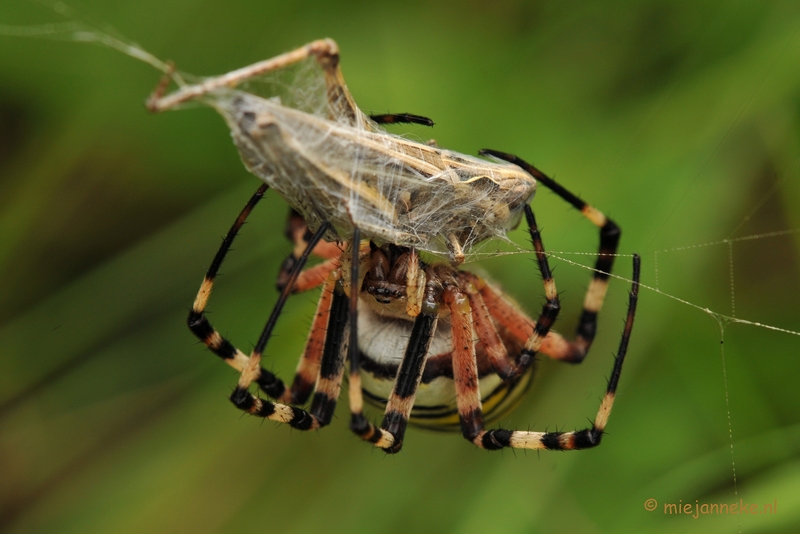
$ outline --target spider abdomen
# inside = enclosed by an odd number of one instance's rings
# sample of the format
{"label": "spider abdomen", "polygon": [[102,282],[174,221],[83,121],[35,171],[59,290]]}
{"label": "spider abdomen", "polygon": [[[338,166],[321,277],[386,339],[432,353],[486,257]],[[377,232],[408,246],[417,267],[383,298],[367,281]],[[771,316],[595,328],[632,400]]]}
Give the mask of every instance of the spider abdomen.
{"label": "spider abdomen", "polygon": [[[362,387],[366,398],[374,405],[384,408],[394,386],[396,377],[413,325],[411,321],[381,317],[366,306],[359,312],[358,321]],[[416,425],[448,430],[458,430],[459,421],[453,370],[453,341],[450,323],[445,320],[440,320],[432,341],[409,421]],[[485,418],[489,420],[496,419],[514,407],[530,383],[533,373],[533,366],[519,378],[503,380],[493,369],[481,342],[476,336],[475,342],[479,376],[479,390]]]}

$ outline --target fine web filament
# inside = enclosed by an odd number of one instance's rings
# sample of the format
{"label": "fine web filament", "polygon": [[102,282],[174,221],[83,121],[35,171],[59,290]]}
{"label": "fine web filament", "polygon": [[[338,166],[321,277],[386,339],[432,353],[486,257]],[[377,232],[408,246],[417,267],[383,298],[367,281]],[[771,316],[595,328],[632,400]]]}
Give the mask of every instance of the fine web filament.
{"label": "fine web filament", "polygon": [[[732,421],[730,405],[730,398],[727,375],[727,369],[724,346],[724,332],[727,322],[718,316],[714,316],[718,324],[720,331],[720,347],[725,400],[730,447],[734,495],[738,498],[738,485],[737,480]],[[739,529],[741,533],[741,517],[737,515],[737,522]]]}

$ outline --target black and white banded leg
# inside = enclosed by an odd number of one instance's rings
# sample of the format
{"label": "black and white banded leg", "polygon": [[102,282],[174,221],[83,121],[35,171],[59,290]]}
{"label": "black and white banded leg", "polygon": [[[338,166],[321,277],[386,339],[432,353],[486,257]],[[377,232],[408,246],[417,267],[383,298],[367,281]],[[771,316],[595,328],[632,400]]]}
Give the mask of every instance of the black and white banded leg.
{"label": "black and white banded leg", "polygon": [[[205,310],[216,276],[238,232],[250,213],[266,192],[267,186],[262,184],[239,215],[224,239],[206,275],[189,314],[188,323],[190,330],[213,352],[242,374],[239,382],[231,397],[231,401],[239,408],[251,414],[282,422],[299,429],[306,430],[323,426],[329,422],[339,393],[343,368],[341,349],[344,327],[347,320],[346,297],[340,287],[338,302],[335,295],[330,295],[333,282],[325,283],[329,293],[321,295],[318,314],[326,321],[335,308],[344,309],[344,314],[338,313],[339,323],[326,324],[325,339],[319,363],[313,360],[317,357],[307,351],[318,351],[320,347],[307,347],[305,373],[299,373],[291,390],[287,390],[282,381],[260,366],[261,356],[287,298],[292,292],[299,275],[309,256],[329,228],[326,223],[309,238],[306,248],[292,267],[280,296],[251,356],[246,355],[216,331],[205,316]],[[307,389],[308,374],[313,373],[316,382],[316,367],[320,374],[320,384],[317,388],[310,412],[282,403],[275,403],[255,397],[247,389],[254,380],[269,397],[277,399],[296,398],[301,402],[309,393]]]}
{"label": "black and white banded leg", "polygon": [[[264,351],[287,299],[291,295],[296,281],[315,247],[330,229],[329,223],[323,223],[310,240],[305,250],[294,267],[250,356],[249,362],[242,371],[239,381],[230,398],[234,405],[250,414],[286,423],[295,428],[306,430],[326,425],[332,416],[332,408],[329,416],[325,407],[320,408],[320,395],[324,401],[329,391],[321,391],[323,372],[329,369],[326,365],[335,364],[336,359],[341,360],[337,346],[335,357],[329,354],[330,337],[335,333],[336,329],[329,321],[325,346],[320,367],[320,378],[312,406],[312,414],[295,407],[263,400],[251,394],[248,389],[251,383],[259,380],[261,371],[260,362]],[[332,400],[334,407],[338,393],[341,377],[341,371],[337,371],[339,378],[332,377],[337,384],[331,386],[335,393]],[[331,309],[331,318],[337,303],[337,296],[335,292]],[[324,417],[318,417],[313,413],[315,408]],[[334,340],[330,342],[340,346],[340,341]]]}
{"label": "black and white banded leg", "polygon": [[[569,432],[537,432],[501,429],[483,430],[476,413],[460,413],[462,420],[462,428],[471,429],[470,434],[464,436],[480,447],[489,450],[498,450],[506,447],[528,449],[573,450],[592,448],[600,445],[612,408],[633,326],[638,296],[640,269],[640,259],[638,255],[633,256],[633,275],[626,321],[605,394],[591,427]],[[460,369],[456,362],[454,357],[454,369]],[[469,382],[469,376],[461,379]]]}
{"label": "black and white banded leg", "polygon": [[[473,332],[473,311],[470,305],[470,300],[457,285],[445,287],[444,300],[450,311],[453,341],[453,370],[459,416],[464,437],[482,448],[493,450],[504,448],[557,449],[564,450],[590,448],[599,444],[609,417],[632,329],[638,295],[640,268],[640,258],[635,254],[633,261],[633,280],[626,323],[606,393],[591,428],[573,432],[544,432],[514,431],[503,429],[485,430],[480,396],[478,371]],[[541,347],[558,314],[560,306],[555,285],[533,211],[526,205],[525,213],[545,290],[546,300],[533,331],[516,363],[521,370],[528,367]]]}
{"label": "black and white banded leg", "polygon": [[602,308],[608,286],[608,282],[613,265],[622,231],[617,224],[595,208],[587,203],[532,165],[514,155],[494,150],[485,149],[478,152],[482,155],[495,157],[516,164],[530,174],[540,182],[578,210],[591,222],[599,228],[600,236],[599,249],[592,280],[585,296],[583,308],[576,332],[575,339],[571,341],[555,354],[549,354],[549,356],[571,363],[580,363],[586,356],[596,335],[598,314]]}
{"label": "black and white banded leg", "polygon": [[[421,303],[409,296],[409,306],[416,314],[410,337],[396,375],[392,391],[388,399],[382,423],[379,427],[370,422],[363,413],[363,395],[360,372],[360,352],[357,344],[351,341],[348,352],[350,366],[349,389],[351,416],[350,428],[356,435],[389,453],[396,453],[401,450],[405,432],[428,355],[431,342],[436,331],[439,315],[438,299],[441,292],[441,285],[435,281],[427,280]],[[409,278],[415,280],[408,285],[408,295],[416,294],[415,285],[419,279],[417,275],[419,266],[417,252],[411,251]],[[357,340],[357,300],[356,289],[353,285],[351,289],[351,340]],[[356,253],[353,252],[351,280],[359,280]]]}
{"label": "black and white banded leg", "polygon": [[[210,266],[207,271],[189,314],[187,322],[191,332],[215,354],[232,367],[240,372],[246,368],[249,362],[249,357],[237,348],[228,340],[221,335],[210,323],[205,315],[205,310],[213,287],[214,281],[227,254],[240,229],[253,209],[263,197],[268,189],[267,185],[261,185],[245,206],[227,233]],[[263,392],[273,398],[279,398],[285,389],[283,384],[274,374],[260,368],[257,381]]]}

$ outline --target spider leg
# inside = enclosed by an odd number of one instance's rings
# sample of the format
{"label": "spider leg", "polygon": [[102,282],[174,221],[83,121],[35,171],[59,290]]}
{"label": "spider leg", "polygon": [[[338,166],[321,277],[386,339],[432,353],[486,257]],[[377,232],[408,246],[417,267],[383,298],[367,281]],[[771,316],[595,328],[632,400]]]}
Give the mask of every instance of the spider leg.
{"label": "spider leg", "polygon": [[542,346],[560,311],[560,304],[555,283],[550,269],[545,251],[532,209],[526,205],[524,211],[542,279],[544,285],[546,301],[533,329],[532,333],[525,343],[515,362],[518,372],[522,372],[532,364],[536,354]]}
{"label": "spider leg", "polygon": [[[363,440],[367,441],[389,453],[399,452],[402,447],[404,435],[433,337],[435,333],[439,315],[436,299],[442,285],[437,281],[425,280],[425,276],[419,271],[419,259],[416,252],[412,251],[407,275],[409,282],[407,289],[410,307],[416,314],[410,337],[404,355],[398,368],[393,388],[387,402],[382,425],[378,427],[370,422],[363,414],[363,396],[360,371],[360,352],[357,343],[351,342],[348,353],[350,365],[350,400],[351,418],[350,429]],[[351,340],[357,339],[357,288],[354,284],[351,288]],[[351,280],[359,280],[357,256],[355,250],[353,254]],[[425,282],[424,287],[417,291],[418,283]]]}
{"label": "spider leg", "polygon": [[[230,398],[234,405],[249,414],[285,423],[300,430],[314,429],[328,424],[332,418],[340,391],[344,366],[343,351],[344,333],[348,318],[348,298],[344,291],[342,283],[332,273],[329,278],[330,284],[335,286],[327,314],[328,325],[325,334],[325,340],[319,365],[319,374],[311,406],[308,411],[281,403],[276,403],[258,398],[249,392],[248,388],[256,373],[252,370],[257,366],[283,304],[291,292],[291,288],[314,247],[329,228],[327,222],[315,234],[294,270],[292,279],[286,285],[254,350],[247,367],[243,371],[238,384]],[[315,326],[326,313],[326,299],[323,295]],[[310,366],[314,366],[314,361],[309,361]]]}
{"label": "spider leg", "polygon": [[[475,336],[482,343],[489,358],[493,369],[503,379],[512,378],[517,374],[517,370],[509,358],[508,351],[498,332],[493,319],[493,311],[488,306],[479,289],[486,285],[484,281],[475,275],[464,271],[459,271],[459,286],[465,288],[471,309],[472,320]],[[532,333],[532,329],[524,339],[528,339]]]}
{"label": "spider leg", "polygon": [[[532,335],[537,323],[531,319],[497,289],[478,277],[470,273],[466,273],[477,289],[478,295],[469,294],[470,299],[480,298],[486,308],[492,323],[487,323],[487,328],[495,329],[495,323],[501,326],[516,343],[523,346]],[[552,358],[577,364],[580,360],[576,360],[576,355],[584,354],[585,345],[581,342],[568,340],[558,333],[550,330],[545,337],[540,347],[539,352]],[[509,367],[505,358],[501,355],[492,359],[494,370],[504,378],[508,378],[516,375],[520,372],[512,366],[510,374],[508,374]],[[480,340],[486,345],[488,336],[479,335]],[[480,320],[479,309],[475,309],[476,321]],[[497,349],[498,353],[506,350],[504,345]],[[477,307],[473,302],[473,308]]]}
{"label": "spider leg", "polygon": [[469,311],[455,290],[445,294],[445,299],[450,306],[453,323],[453,338],[454,342],[453,365],[459,412],[463,435],[479,447],[489,450],[497,450],[506,447],[532,449],[573,450],[591,448],[599,445],[611,412],[633,326],[638,296],[640,269],[640,257],[634,254],[633,265],[633,278],[626,321],[606,391],[591,428],[569,432],[541,432],[500,429],[484,430],[483,417],[477,383],[478,377],[470,326]]}
{"label": "spider leg", "polygon": [[[189,316],[189,327],[209,348],[242,374],[242,378],[231,396],[232,403],[249,413],[287,424],[297,429],[306,430],[326,425],[330,421],[338,397],[343,369],[341,350],[344,327],[347,321],[347,299],[342,289],[338,289],[339,297],[337,302],[334,289],[337,278],[338,258],[332,258],[308,271],[324,271],[328,273],[306,349],[298,367],[291,390],[287,390],[281,380],[260,366],[260,358],[283,305],[290,294],[312,287],[311,281],[319,276],[310,276],[304,284],[302,269],[311,253],[320,251],[321,238],[329,227],[325,224],[312,236],[304,242],[304,250],[293,264],[290,273],[286,276],[283,291],[257,344],[252,356],[248,357],[219,334],[210,324],[204,314],[216,275],[238,232],[249,214],[267,190],[267,186],[262,184],[244,208],[227,234],[207,273]],[[247,389],[251,381],[256,381],[266,394],[283,402],[274,403],[255,397]],[[308,398],[319,375],[319,381],[310,412],[285,404],[289,402],[302,403]]]}
{"label": "spider leg", "polygon": [[609,279],[621,234],[619,226],[601,212],[572,193],[529,163],[514,155],[487,149],[478,152],[482,155],[492,156],[516,164],[530,174],[540,182],[578,210],[600,230],[600,244],[593,277],[584,300],[583,309],[576,332],[575,340],[566,345],[562,343],[560,349],[547,355],[572,363],[580,363],[586,356],[596,335],[597,323],[597,316],[601,309],[606,295]]}
{"label": "spider leg", "polygon": [[324,349],[337,275],[331,273],[324,282],[314,318],[305,346],[304,351],[297,365],[291,387],[278,400],[285,403],[294,404],[304,404],[313,391],[319,374],[320,365]]}
{"label": "spider leg", "polygon": [[373,121],[379,124],[395,124],[400,123],[413,124],[417,124],[431,127],[435,125],[432,119],[422,116],[406,113],[393,114],[382,114],[370,115],[369,118]]}
{"label": "spider leg", "polygon": [[[304,404],[312,393],[318,377],[336,280],[341,276],[335,272],[340,268],[342,250],[338,244],[320,241],[312,251],[313,255],[326,259],[323,263],[311,267],[300,272],[292,289],[292,293],[300,293],[319,286],[323,286],[312,326],[308,336],[303,354],[298,363],[292,385],[278,400],[290,404]],[[286,287],[294,267],[306,249],[312,236],[304,219],[296,210],[290,209],[285,232],[286,237],[295,244],[292,251],[283,262],[277,280],[277,287],[280,292]]]}
{"label": "spider leg", "polygon": [[349,301],[341,281],[337,281],[334,289],[325,343],[321,361],[319,375],[310,410],[311,414],[319,421],[321,426],[325,426],[331,421],[341,389],[341,383],[344,371],[344,363],[346,332],[346,328],[349,318],[348,307]]}
{"label": "spider leg", "polygon": [[360,279],[359,274],[360,259],[359,254],[359,247],[355,245],[360,242],[360,229],[355,228],[351,247],[350,270],[350,297],[349,304],[350,326],[348,349],[349,375],[349,403],[351,415],[350,430],[363,439],[374,444],[394,441],[392,435],[387,435],[368,420],[363,412],[363,393],[361,379],[360,353],[358,343],[358,301],[360,290],[358,283]]}
{"label": "spider leg", "polygon": [[348,320],[347,307],[348,300],[341,283],[337,282],[333,295],[329,314],[329,318],[316,388],[310,409],[306,410],[282,403],[276,403],[256,397],[238,384],[231,397],[231,401],[240,409],[252,415],[287,424],[299,430],[313,430],[329,424],[333,415],[341,386],[341,381],[344,369],[343,352],[344,331]]}
{"label": "spider leg", "polygon": [[444,300],[450,311],[453,350],[452,355],[453,376],[456,394],[457,406],[462,432],[465,438],[472,441],[483,431],[483,415],[479,384],[479,379],[473,332],[473,312],[468,298],[461,292],[457,286],[452,286],[445,289],[443,296]]}
{"label": "spider leg", "polygon": [[278,319],[301,271],[315,247],[325,234],[332,227],[326,222],[321,225],[309,242],[308,246],[294,267],[285,287],[283,288],[266,324],[251,354],[248,364],[242,371],[237,389],[247,390],[250,384],[260,377],[260,361],[264,350],[271,336]]}
{"label": "spider leg", "polygon": [[[502,295],[497,289],[475,274],[459,270],[459,286],[466,290],[472,310],[472,317],[476,338],[480,340],[495,372],[503,379],[513,378],[521,375],[524,369],[518,369],[509,357],[508,350],[497,329],[497,325],[501,326],[508,336],[522,347],[532,336],[537,324]],[[549,330],[545,336],[539,349],[540,352],[554,359],[567,360],[582,349],[582,344],[568,340],[556,332]]]}
{"label": "spider leg", "polygon": [[[296,210],[290,209],[285,231],[285,236],[294,244],[294,248],[282,263],[277,279],[276,284],[278,291],[282,291],[286,285],[298,261],[308,246],[309,241],[314,236],[309,230],[306,222]],[[324,241],[320,241],[311,251],[312,255],[328,260],[323,263],[302,271],[299,275],[293,287],[293,293],[303,292],[323,284],[328,275],[338,267],[341,250],[338,244]]]}
{"label": "spider leg", "polygon": [[[389,453],[397,453],[402,446],[404,434],[420,381],[438,319],[438,309],[434,301],[438,285],[428,284],[418,253],[411,248],[405,257],[407,262],[403,264],[405,271],[406,313],[415,320],[405,353],[397,372],[393,389],[387,402],[383,424],[379,427],[370,422],[363,414],[363,391],[361,383],[360,346],[350,344],[349,356],[350,368],[349,389],[351,416],[350,428],[356,435]],[[358,259],[354,253],[351,263],[351,280],[361,280],[356,266]],[[357,317],[357,300],[353,294],[357,288],[353,287],[351,291],[351,317]],[[351,322],[351,339],[357,339],[356,323]]]}
{"label": "spider leg", "polygon": [[[321,242],[313,249],[313,254],[330,258],[321,264],[302,271],[295,282],[293,292],[300,292],[324,284],[311,330],[307,339],[306,347],[297,367],[292,385],[279,400],[287,403],[304,404],[313,390],[318,375],[331,308],[332,297],[337,281],[341,276],[340,271],[342,250],[335,244]],[[295,240],[296,244],[294,252],[284,263],[279,279],[279,287],[284,287],[289,276],[282,271],[290,262],[293,267],[295,261],[290,258],[302,254],[310,239],[305,222],[297,212],[292,210],[287,228],[287,236]],[[367,251],[367,246],[364,250],[356,249],[356,255]],[[360,256],[354,256],[351,261],[356,262],[360,261]],[[349,312],[357,317],[357,311],[352,313],[352,305]],[[353,368],[359,369],[357,360]],[[361,388],[355,388],[359,393]],[[356,380],[360,382],[360,375]]]}
{"label": "spider leg", "polygon": [[[188,316],[188,326],[192,333],[201,341],[215,354],[236,370],[241,372],[247,367],[250,358],[220,334],[210,323],[205,315],[205,309],[213,287],[214,281],[225,258],[242,225],[268,189],[267,185],[262,185],[254,194],[243,209],[229,230],[215,256],[205,276]],[[283,383],[273,374],[261,368],[257,381],[261,389],[268,395],[274,398],[279,397],[285,389]]]}
{"label": "spider leg", "polygon": [[395,453],[400,451],[411,411],[413,407],[417,391],[428,354],[429,347],[438,323],[438,311],[427,311],[423,308],[422,313],[416,317],[405,353],[400,364],[392,391],[389,397],[381,426],[381,438],[373,443],[388,453]]}
{"label": "spider leg", "polygon": [[[250,414],[289,424],[293,427],[302,430],[316,429],[329,424],[332,418],[341,389],[341,385],[344,369],[345,332],[349,319],[350,299],[347,295],[340,277],[335,274],[330,274],[320,303],[313,332],[323,332],[317,327],[319,323],[327,322],[327,328],[324,332],[325,336],[320,362],[306,361],[309,373],[297,374],[307,383],[302,387],[309,389],[313,383],[310,377],[313,373],[316,386],[311,406],[308,411],[281,403],[275,403],[257,398],[246,390],[237,386],[231,399],[237,407]],[[296,392],[293,383],[292,396],[299,395],[300,391]],[[305,355],[299,367],[304,365]]]}
{"label": "spider leg", "polygon": [[[331,274],[338,266],[338,258],[333,258],[297,275],[292,293],[306,290],[326,282],[325,278],[319,279],[322,273],[331,279],[326,284],[321,296],[313,327],[310,333],[306,348],[297,369],[291,389],[287,389],[284,384],[277,376],[261,367],[258,371],[255,380],[263,392],[271,397],[285,402],[304,403],[316,381],[331,304],[331,296],[334,281]],[[263,184],[250,199],[226,235],[209,268],[188,317],[188,325],[193,334],[199,339],[214,353],[239,372],[243,372],[250,364],[250,358],[220,334],[210,323],[205,315],[205,309],[217,274],[238,232],[248,216],[264,195],[268,187]],[[320,243],[313,250],[316,254],[324,243]],[[286,275],[285,283],[290,280],[292,272]],[[297,268],[300,258],[291,265]]]}

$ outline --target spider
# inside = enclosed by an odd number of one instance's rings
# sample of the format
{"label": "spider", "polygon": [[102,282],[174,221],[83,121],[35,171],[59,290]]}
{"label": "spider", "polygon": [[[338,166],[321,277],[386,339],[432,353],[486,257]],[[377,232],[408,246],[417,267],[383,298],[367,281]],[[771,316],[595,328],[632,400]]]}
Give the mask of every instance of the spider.
{"label": "spider", "polygon": [[[532,208],[526,204],[523,208],[547,299],[536,322],[530,319],[488,282],[449,263],[425,262],[414,248],[362,239],[357,226],[346,245],[322,240],[331,227],[326,221],[312,234],[301,214],[291,211],[286,234],[296,245],[283,264],[278,277],[279,299],[250,357],[244,354],[215,330],[203,314],[217,273],[241,225],[267,190],[267,184],[258,189],[230,229],[207,272],[188,318],[189,329],[212,351],[242,374],[229,400],[247,414],[282,422],[301,430],[317,429],[330,423],[340,394],[345,367],[349,367],[350,429],[362,439],[391,454],[400,451],[408,423],[439,428],[459,426],[464,438],[487,451],[508,448],[571,450],[599,446],[610,414],[632,329],[638,296],[640,258],[633,255],[633,277],[625,326],[605,394],[591,428],[569,432],[540,432],[485,428],[485,423],[513,408],[531,381],[535,356],[539,352],[557,360],[578,364],[585,358],[595,336],[598,313],[602,306],[620,235],[619,226],[527,162],[509,154],[487,150],[482,152],[514,163],[579,210],[600,229],[600,245],[593,278],[588,289],[575,338],[570,341],[550,329],[560,311],[559,299]],[[288,295],[321,286],[322,290],[313,325],[291,386],[261,366],[261,356]],[[364,399],[385,407],[383,422],[376,426],[363,414]],[[253,395],[248,389],[254,381],[272,401]],[[323,258],[324,262],[303,271],[310,254]],[[309,409],[299,408],[311,398]]]}
{"label": "spider", "polygon": [[[607,391],[591,429],[562,433],[486,430],[484,423],[513,407],[531,380],[536,352],[571,363],[581,362],[592,344],[620,234],[617,224],[517,156],[488,149],[479,154],[495,159],[494,163],[386,133],[379,125],[402,122],[432,125],[431,119],[411,114],[364,115],[347,89],[339,65],[339,49],[335,42],[325,38],[273,58],[191,85],[170,68],[148,102],[150,111],[164,111],[195,99],[212,106],[225,118],[245,166],[264,181],[231,228],[206,275],[188,318],[191,332],[241,374],[230,401],[245,412],[307,430],[329,425],[337,402],[346,365],[349,369],[350,428],[361,438],[390,453],[400,451],[408,421],[438,427],[459,425],[465,438],[484,449],[519,448],[580,449],[598,445],[610,413],[632,327],[638,290],[639,258],[634,255],[634,273],[627,320]],[[289,218],[288,233],[296,247],[283,264],[278,282],[281,295],[250,356],[238,350],[211,326],[204,313],[216,274],[242,223],[270,186],[296,210]],[[580,211],[600,229],[600,249],[575,338],[572,342],[550,330],[561,307],[530,203],[538,180]],[[547,300],[535,323],[502,296],[501,292],[477,276],[459,268],[471,246],[506,233],[525,215]],[[261,358],[288,295],[322,286],[314,324],[290,388],[261,365]],[[275,94],[267,99],[237,87],[246,81],[308,61],[315,62],[323,94],[309,105],[304,99],[316,86],[294,81],[287,99]],[[377,427],[363,415],[364,398],[385,407],[384,421]],[[422,261],[420,251],[449,255],[450,263]],[[259,398],[248,391],[254,381],[272,401]],[[303,272],[311,253],[325,260]],[[174,93],[164,95],[171,79],[181,86]],[[298,408],[310,399],[309,409]]]}

